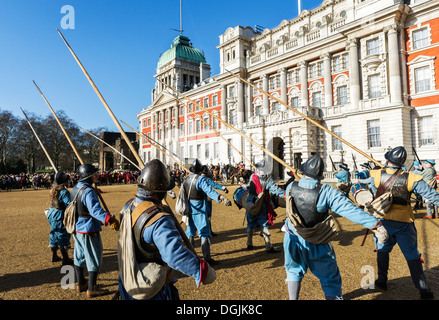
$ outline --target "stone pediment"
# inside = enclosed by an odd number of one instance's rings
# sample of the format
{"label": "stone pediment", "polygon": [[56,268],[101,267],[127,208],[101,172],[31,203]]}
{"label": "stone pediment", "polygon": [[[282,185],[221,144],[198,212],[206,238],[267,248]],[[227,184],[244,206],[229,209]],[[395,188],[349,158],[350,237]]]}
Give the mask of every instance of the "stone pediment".
{"label": "stone pediment", "polygon": [[153,111],[155,109],[159,109],[164,106],[174,106],[177,100],[170,95],[172,94],[164,93],[167,91],[162,91],[148,108],[149,111]]}

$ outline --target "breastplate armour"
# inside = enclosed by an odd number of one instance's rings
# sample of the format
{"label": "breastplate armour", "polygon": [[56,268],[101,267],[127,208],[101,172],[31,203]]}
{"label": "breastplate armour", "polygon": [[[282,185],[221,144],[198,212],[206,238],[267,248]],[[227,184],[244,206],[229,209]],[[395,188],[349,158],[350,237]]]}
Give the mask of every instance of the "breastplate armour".
{"label": "breastplate armour", "polygon": [[[391,192],[393,197],[392,204],[403,205],[408,205],[411,193],[407,190],[408,177],[409,173],[405,172],[403,174],[399,175],[394,184]],[[389,174],[384,170],[382,170],[381,173],[380,185],[386,182],[393,174]],[[390,185],[387,189],[388,190],[390,189]]]}
{"label": "breastplate armour", "polygon": [[311,228],[318,223],[323,222],[327,212],[317,212],[317,202],[319,194],[320,189],[322,185],[320,184],[314,189],[303,188],[298,186],[298,181],[292,181],[293,184],[290,190],[290,196],[292,196],[294,200],[295,205],[298,211],[297,213],[300,217],[305,227]]}
{"label": "breastplate armour", "polygon": [[[188,193],[188,196],[189,200],[203,200],[206,196],[205,192],[200,190],[196,190],[196,185],[197,181],[195,180],[200,176],[196,175],[191,176],[185,179],[184,184],[185,189]],[[192,188],[191,186],[192,183]]]}

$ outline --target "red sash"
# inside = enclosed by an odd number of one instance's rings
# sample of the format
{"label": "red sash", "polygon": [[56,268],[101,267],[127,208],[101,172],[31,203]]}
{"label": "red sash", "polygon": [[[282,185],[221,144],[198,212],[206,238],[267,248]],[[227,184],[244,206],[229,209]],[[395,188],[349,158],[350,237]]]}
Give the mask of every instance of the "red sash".
{"label": "red sash", "polygon": [[[268,192],[264,192],[264,201],[267,205],[268,221],[268,225],[272,226],[277,215],[272,206],[271,203]],[[253,176],[252,180],[255,185],[256,189],[256,193],[259,194],[264,191],[259,180],[259,178],[257,174],[253,174]]]}

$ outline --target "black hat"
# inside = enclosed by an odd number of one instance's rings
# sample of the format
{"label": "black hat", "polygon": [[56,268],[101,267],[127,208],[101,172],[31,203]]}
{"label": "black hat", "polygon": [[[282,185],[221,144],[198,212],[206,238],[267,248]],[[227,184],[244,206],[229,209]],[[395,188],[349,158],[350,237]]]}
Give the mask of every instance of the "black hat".
{"label": "black hat", "polygon": [[151,192],[165,192],[174,188],[175,184],[173,179],[171,179],[167,169],[165,165],[161,161],[157,159],[153,159],[146,164],[138,178],[137,182],[139,187]]}
{"label": "black hat", "polygon": [[348,164],[343,163],[339,165],[339,167],[345,170],[349,171],[350,170],[348,166],[346,165]]}
{"label": "black hat", "polygon": [[202,168],[201,173],[206,174],[210,173],[209,172],[209,170],[207,166],[205,165],[203,165]]}
{"label": "black hat", "polygon": [[66,173],[62,172],[59,172],[55,174],[54,179],[54,184],[55,186],[59,186],[64,184],[68,181],[69,177]]}
{"label": "black hat", "polygon": [[364,163],[359,165],[362,167],[364,167],[368,169],[371,169],[370,165],[368,163]]}
{"label": "black hat", "polygon": [[313,155],[313,156],[300,166],[300,170],[303,174],[307,176],[318,180],[322,180],[324,178],[323,174],[324,164],[322,158],[318,155]]}
{"label": "black hat", "polygon": [[84,181],[86,180],[101,170],[97,168],[90,164],[86,163],[79,166],[78,170],[79,176],[79,180],[77,181]]}
{"label": "black hat", "polygon": [[385,154],[385,159],[389,161],[391,163],[398,167],[403,167],[407,157],[407,153],[404,147],[400,146],[398,146]]}
{"label": "black hat", "polygon": [[192,164],[193,165],[189,168],[189,172],[190,171],[194,173],[200,173],[202,171],[203,167],[201,163],[198,159],[195,159]]}

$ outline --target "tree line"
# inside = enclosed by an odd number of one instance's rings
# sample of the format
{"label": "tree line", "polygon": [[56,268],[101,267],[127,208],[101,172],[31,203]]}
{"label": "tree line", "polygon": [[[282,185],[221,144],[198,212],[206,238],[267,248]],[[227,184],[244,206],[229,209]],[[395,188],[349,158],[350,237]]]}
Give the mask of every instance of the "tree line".
{"label": "tree line", "polygon": [[[22,172],[35,172],[41,170],[52,169],[51,165],[33,132],[25,118],[20,118],[16,116],[11,112],[0,108],[0,174],[10,173],[18,174]],[[75,154],[64,133],[53,115],[49,115],[45,117],[39,116],[25,110],[33,127],[48,153],[57,169],[61,171],[75,171],[80,164]],[[56,111],[57,116],[81,157],[84,162],[91,163],[99,162],[99,141],[85,132],[71,119],[62,111]],[[95,129],[86,129],[98,137],[101,132],[108,131],[106,127],[100,127]]]}

